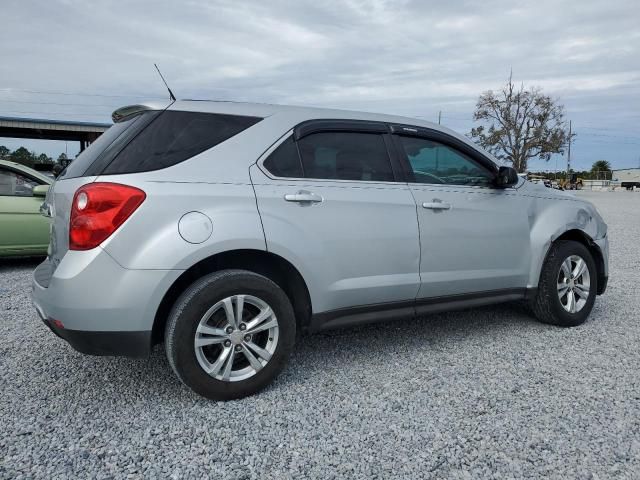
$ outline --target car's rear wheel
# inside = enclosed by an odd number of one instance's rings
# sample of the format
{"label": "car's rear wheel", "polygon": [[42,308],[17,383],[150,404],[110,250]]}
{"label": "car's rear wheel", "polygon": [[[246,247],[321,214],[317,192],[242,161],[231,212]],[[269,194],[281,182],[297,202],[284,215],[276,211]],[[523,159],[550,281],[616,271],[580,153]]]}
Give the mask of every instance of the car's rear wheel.
{"label": "car's rear wheel", "polygon": [[560,241],[553,244],[542,268],[538,289],[535,297],[532,302],[532,308],[537,318],[542,322],[565,327],[581,325],[588,317],[593,307],[597,290],[597,274],[595,262],[591,253],[583,244],[573,241]]}
{"label": "car's rear wheel", "polygon": [[272,381],[283,368],[294,344],[296,327],[292,306],[286,294],[273,282],[264,276],[241,270],[226,270],[207,275],[194,283],[179,297],[170,314],[165,331],[165,348],[171,366],[182,382],[199,394],[214,400],[228,400],[248,396],[262,389]]}

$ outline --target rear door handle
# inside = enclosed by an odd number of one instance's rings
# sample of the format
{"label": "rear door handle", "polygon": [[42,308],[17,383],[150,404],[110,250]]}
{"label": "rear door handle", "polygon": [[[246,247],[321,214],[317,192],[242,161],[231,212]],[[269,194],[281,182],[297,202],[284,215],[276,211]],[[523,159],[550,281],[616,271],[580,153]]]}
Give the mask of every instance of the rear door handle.
{"label": "rear door handle", "polygon": [[308,203],[318,203],[323,201],[323,197],[319,195],[306,191],[300,191],[294,194],[285,194],[284,199],[289,202]]}
{"label": "rear door handle", "polygon": [[451,204],[435,199],[434,200],[433,202],[425,202],[422,204],[423,208],[427,209],[438,210],[450,210],[451,208]]}

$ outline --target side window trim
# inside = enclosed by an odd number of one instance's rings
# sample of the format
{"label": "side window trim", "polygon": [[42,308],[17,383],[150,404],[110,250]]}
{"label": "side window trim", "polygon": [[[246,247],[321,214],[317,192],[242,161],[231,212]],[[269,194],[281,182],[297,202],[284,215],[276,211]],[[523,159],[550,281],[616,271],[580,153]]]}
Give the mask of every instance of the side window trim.
{"label": "side window trim", "polygon": [[[445,134],[434,136],[427,134],[421,134],[407,131],[402,133],[398,132],[393,134],[393,140],[394,148],[402,165],[408,183],[421,183],[416,181],[413,170],[402,145],[400,141],[400,137],[417,138],[437,142],[442,144],[465,156],[479,168],[493,175],[497,174],[497,167],[487,159],[482,159],[485,161],[479,161],[479,156],[470,154],[464,149],[459,148],[459,141],[451,142],[446,141],[447,139],[456,140]],[[478,185],[470,185],[442,184],[441,186],[450,186],[469,188],[480,188],[491,189],[494,187]],[[490,165],[494,168],[488,168],[486,162],[490,162]],[[440,184],[428,184],[432,186]],[[408,127],[412,129],[415,127]]]}
{"label": "side window trim", "polygon": [[379,133],[381,134],[390,132],[388,124],[381,122],[362,120],[334,119],[316,119],[304,121],[295,126],[293,130],[294,134],[294,140],[297,141],[313,133],[326,132],[363,133]]}
{"label": "side window trim", "polygon": [[291,135],[293,135],[293,141],[296,148],[297,155],[298,157],[298,161],[300,165],[302,176],[303,179],[307,179],[306,176],[304,163],[302,159],[302,153],[301,153],[299,144],[296,138],[295,137],[295,133]]}
{"label": "side window trim", "polygon": [[408,174],[400,152],[399,151],[396,145],[396,141],[391,134],[386,133],[382,136],[386,146],[395,180],[396,183],[407,183],[410,178]]}

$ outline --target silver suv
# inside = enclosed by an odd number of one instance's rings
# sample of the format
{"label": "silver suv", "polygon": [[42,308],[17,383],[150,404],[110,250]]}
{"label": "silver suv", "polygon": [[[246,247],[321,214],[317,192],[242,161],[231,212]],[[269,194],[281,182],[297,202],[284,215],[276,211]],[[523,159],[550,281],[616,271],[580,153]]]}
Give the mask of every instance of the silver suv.
{"label": "silver suv", "polygon": [[538,320],[555,325],[574,326],[586,321],[597,295],[605,291],[608,275],[607,225],[589,202],[520,179],[512,168],[497,166],[495,159],[461,136],[436,124],[400,117],[346,111],[223,102],[177,101],[168,107],[150,104],[124,107],[113,113],[115,124],[76,159],[57,180],[42,208],[51,217],[52,229],[48,259],[34,271],[33,300],[44,323],[80,352],[101,355],[147,356],[155,344],[164,342],[169,362],[181,380],[199,394],[217,400],[239,398],[263,389],[281,371],[294,345],[296,334],[515,300],[527,300]]}

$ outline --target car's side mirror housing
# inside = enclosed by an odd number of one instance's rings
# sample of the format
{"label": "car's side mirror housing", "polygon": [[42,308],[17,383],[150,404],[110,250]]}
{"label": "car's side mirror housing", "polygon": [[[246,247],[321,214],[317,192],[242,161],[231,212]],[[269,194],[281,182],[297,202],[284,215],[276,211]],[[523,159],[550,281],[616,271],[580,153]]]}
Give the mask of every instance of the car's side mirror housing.
{"label": "car's side mirror housing", "polygon": [[32,192],[33,196],[38,197],[45,197],[49,189],[49,185],[38,185],[33,188]]}
{"label": "car's side mirror housing", "polygon": [[496,187],[501,188],[505,188],[513,186],[518,183],[518,176],[517,172],[514,168],[505,166],[500,166],[496,177],[494,182]]}

